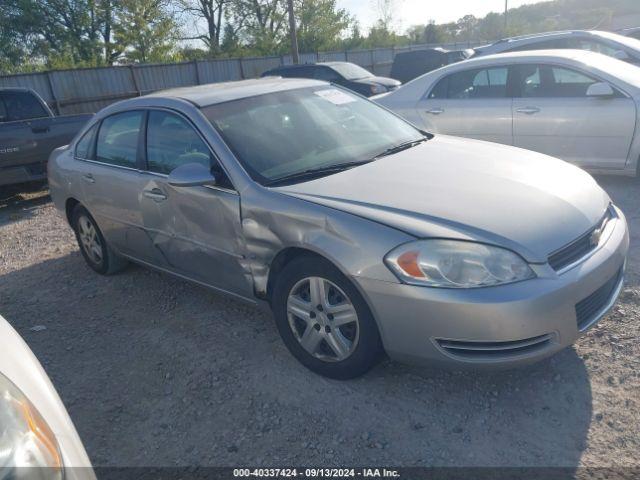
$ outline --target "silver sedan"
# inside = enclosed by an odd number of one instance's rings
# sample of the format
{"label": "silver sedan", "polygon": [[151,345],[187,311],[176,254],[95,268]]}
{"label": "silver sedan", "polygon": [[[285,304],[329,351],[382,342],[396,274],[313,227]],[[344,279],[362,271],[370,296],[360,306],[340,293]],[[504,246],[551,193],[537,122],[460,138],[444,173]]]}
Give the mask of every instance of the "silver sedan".
{"label": "silver sedan", "polygon": [[399,114],[421,128],[434,132],[485,140],[523,148],[554,156],[595,172],[633,176],[638,173],[640,149],[640,68],[601,54],[578,50],[551,50],[509,53],[476,58],[442,68],[422,76],[394,92],[376,97],[375,101]]}
{"label": "silver sedan", "polygon": [[588,174],[571,165],[540,154],[488,143],[428,134],[356,94],[319,81],[272,78],[167,91],[118,103],[100,112],[69,146],[55,151],[48,162],[52,199],[75,231],[84,259],[97,273],[112,274],[133,261],[270,308],[285,344],[298,360],[313,371],[335,378],[350,378],[368,371],[385,351],[391,358],[413,362],[479,366],[516,365],[544,358],[571,344],[611,308],[622,286],[629,234],[623,214]]}

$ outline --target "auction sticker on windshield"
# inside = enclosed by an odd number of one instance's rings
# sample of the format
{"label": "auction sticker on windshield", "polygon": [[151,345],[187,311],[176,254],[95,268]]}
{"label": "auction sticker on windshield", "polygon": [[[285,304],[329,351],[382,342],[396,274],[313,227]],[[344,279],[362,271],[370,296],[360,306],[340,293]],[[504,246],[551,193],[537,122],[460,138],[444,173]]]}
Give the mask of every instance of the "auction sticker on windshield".
{"label": "auction sticker on windshield", "polygon": [[357,100],[354,97],[340,90],[334,89],[328,89],[324,90],[315,91],[314,93],[324,99],[336,105],[341,105],[354,102]]}

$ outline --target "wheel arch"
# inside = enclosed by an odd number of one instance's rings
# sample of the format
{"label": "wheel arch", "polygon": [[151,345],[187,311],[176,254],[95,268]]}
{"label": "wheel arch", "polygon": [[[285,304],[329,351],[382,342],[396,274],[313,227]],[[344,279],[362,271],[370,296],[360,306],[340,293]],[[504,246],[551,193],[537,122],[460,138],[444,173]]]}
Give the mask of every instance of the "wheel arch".
{"label": "wheel arch", "polygon": [[66,218],[70,226],[71,224],[72,226],[72,218],[73,212],[76,207],[76,206],[81,204],[81,202],[73,197],[69,197],[65,202],[65,212]]}
{"label": "wheel arch", "polygon": [[338,266],[329,258],[309,248],[297,246],[290,246],[282,249],[274,256],[269,266],[266,291],[264,295],[266,300],[271,304],[274,287],[279,273],[293,260],[304,256],[321,259],[330,263],[344,273],[342,269]]}

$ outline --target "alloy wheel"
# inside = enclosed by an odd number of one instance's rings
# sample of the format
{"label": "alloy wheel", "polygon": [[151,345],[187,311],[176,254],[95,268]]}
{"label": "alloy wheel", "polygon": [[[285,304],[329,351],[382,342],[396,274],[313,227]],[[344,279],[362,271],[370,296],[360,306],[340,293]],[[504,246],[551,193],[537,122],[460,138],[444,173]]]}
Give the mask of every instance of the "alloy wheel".
{"label": "alloy wheel", "polygon": [[336,362],[344,360],[352,354],[358,343],[360,327],[356,310],[348,296],[334,283],[324,278],[318,277],[307,277],[297,282],[290,291],[287,301],[287,315],[290,327],[295,337],[303,348],[310,354],[319,359],[330,362]]}
{"label": "alloy wheel", "polygon": [[86,215],[81,215],[78,219],[78,233],[81,245],[88,258],[98,266],[103,260],[103,248],[95,226],[91,220]]}

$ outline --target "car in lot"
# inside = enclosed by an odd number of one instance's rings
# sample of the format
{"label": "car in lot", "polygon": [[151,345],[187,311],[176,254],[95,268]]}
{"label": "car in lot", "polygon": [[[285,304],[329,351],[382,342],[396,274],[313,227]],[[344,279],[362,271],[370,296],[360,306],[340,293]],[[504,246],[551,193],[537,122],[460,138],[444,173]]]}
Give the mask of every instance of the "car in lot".
{"label": "car in lot", "polygon": [[53,149],[67,144],[91,117],[90,114],[55,116],[47,105],[35,91],[24,88],[0,88],[0,186],[46,179],[46,162]]}
{"label": "car in lot", "polygon": [[459,50],[448,50],[441,48],[430,48],[396,53],[393,60],[390,76],[398,80],[404,84],[424,74],[443,66],[470,58],[474,53],[473,49]]}
{"label": "car in lot", "polygon": [[376,76],[362,67],[349,62],[326,62],[322,63],[281,66],[263,73],[261,77],[272,76],[279,76],[287,78],[305,78],[321,80],[336,84],[356,92],[366,97],[395,90],[401,85],[400,81],[392,78]]}
{"label": "car in lot", "polygon": [[492,44],[475,48],[475,56],[480,56],[511,52],[554,49],[576,49],[596,52],[640,66],[640,40],[612,32],[589,30],[573,30],[569,31],[548,32],[508,38],[500,40]]}
{"label": "car in lot", "polygon": [[634,38],[640,40],[640,27],[633,27],[629,28],[623,29],[617,32],[618,34]]}
{"label": "car in lot", "polygon": [[543,51],[519,52],[475,58],[434,71],[387,95],[375,97],[375,101],[399,114],[419,127],[432,132],[472,138],[516,146],[554,156],[595,172],[637,176],[640,153],[640,134],[638,129],[640,114],[640,68],[593,52],[566,50]]}
{"label": "car in lot", "polygon": [[44,479],[95,480],[95,476],[89,459],[76,430],[61,400],[39,362],[24,341],[5,319],[0,316],[0,335],[3,345],[0,355],[0,474],[3,479],[20,479],[33,478]]}
{"label": "car in lot", "polygon": [[270,78],[165,91],[115,104],[101,111],[69,146],[54,151],[49,162],[50,195],[75,232],[84,260],[99,274],[115,273],[131,260],[272,309],[279,333],[292,355],[316,373],[343,380],[365,373],[385,352],[396,360],[462,366],[512,366],[539,360],[571,344],[609,310],[621,290],[629,238],[625,217],[588,173],[572,165],[537,153],[495,144],[426,133],[370,101],[341,88],[316,80]]}

